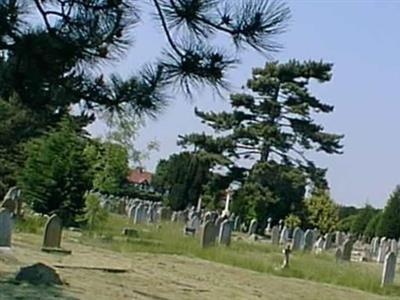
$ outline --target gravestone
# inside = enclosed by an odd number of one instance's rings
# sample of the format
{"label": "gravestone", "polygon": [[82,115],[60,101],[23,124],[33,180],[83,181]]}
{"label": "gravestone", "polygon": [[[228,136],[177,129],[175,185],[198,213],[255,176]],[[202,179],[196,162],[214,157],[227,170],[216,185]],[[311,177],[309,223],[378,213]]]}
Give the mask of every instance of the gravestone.
{"label": "gravestone", "polygon": [[292,245],[292,249],[293,251],[298,250],[301,248],[302,242],[304,237],[304,233],[302,229],[298,227],[296,227],[293,232]]}
{"label": "gravestone", "polygon": [[200,243],[202,248],[205,248],[211,246],[215,243],[215,233],[214,226],[213,222],[209,221],[206,221],[201,227]]}
{"label": "gravestone", "polygon": [[394,252],[389,252],[385,257],[382,275],[381,284],[382,287],[393,283],[395,277],[396,261],[397,260],[396,256]]}
{"label": "gravestone", "polygon": [[314,239],[314,231],[309,229],[305,231],[304,238],[304,251],[311,251],[313,247]]}
{"label": "gravestone", "polygon": [[218,240],[220,245],[221,244],[227,246],[229,246],[231,241],[231,228],[232,228],[229,220],[226,220],[222,222],[220,226],[219,236]]}
{"label": "gravestone", "polygon": [[198,215],[197,214],[193,214],[191,218],[188,222],[187,226],[190,228],[194,229],[196,233],[199,229],[200,225],[200,219]]}
{"label": "gravestone", "polygon": [[220,227],[222,223],[224,220],[225,219],[220,216],[218,216],[214,223],[215,236],[218,237],[220,232]]}
{"label": "gravestone", "polygon": [[371,251],[373,256],[376,257],[378,254],[379,247],[380,243],[380,239],[378,237],[374,237],[371,242]]}
{"label": "gravestone", "polygon": [[383,263],[386,255],[388,251],[389,245],[388,241],[384,238],[382,238],[380,242],[380,245],[378,251],[377,262],[379,263]]}
{"label": "gravestone", "polygon": [[280,232],[283,230],[284,224],[284,222],[281,218],[278,223],[279,224],[279,228]]}
{"label": "gravestone", "polygon": [[250,224],[249,228],[248,233],[249,236],[255,233],[256,233],[256,228],[257,230],[258,223],[256,219],[253,219]]}
{"label": "gravestone", "polygon": [[54,214],[47,220],[47,221],[45,225],[43,243],[42,248],[61,248],[62,225],[62,221],[61,218]]}
{"label": "gravestone", "polygon": [[240,217],[238,216],[236,216],[234,220],[233,230],[236,231],[240,231]]}
{"label": "gravestone", "polygon": [[134,224],[140,224],[144,223],[146,215],[146,208],[144,204],[140,203],[140,205],[139,203],[135,209],[134,218]]}
{"label": "gravestone", "polygon": [[279,245],[280,236],[279,227],[277,226],[273,226],[272,230],[271,231],[271,236],[272,244],[275,245]]}
{"label": "gravestone", "polygon": [[394,239],[393,238],[390,242],[390,250],[388,251],[394,252],[397,257],[398,251],[398,244],[396,240]]}
{"label": "gravestone", "polygon": [[327,233],[325,236],[325,242],[323,248],[323,250],[328,250],[332,248],[332,237],[333,237],[331,233]]}
{"label": "gravestone", "polygon": [[350,261],[351,257],[352,247],[353,249],[353,243],[350,239],[346,239],[346,240],[343,244],[342,249],[343,247],[342,254],[342,260],[346,261]]}
{"label": "gravestone", "polygon": [[345,240],[344,238],[344,234],[340,231],[336,231],[335,236],[335,243],[337,247],[338,247],[342,246]]}
{"label": "gravestone", "polygon": [[12,215],[11,213],[8,209],[4,208],[0,208],[0,247],[11,247],[12,226]]}
{"label": "gravestone", "polygon": [[289,238],[289,230],[285,225],[282,230],[280,234],[280,244],[286,244],[288,242]]}

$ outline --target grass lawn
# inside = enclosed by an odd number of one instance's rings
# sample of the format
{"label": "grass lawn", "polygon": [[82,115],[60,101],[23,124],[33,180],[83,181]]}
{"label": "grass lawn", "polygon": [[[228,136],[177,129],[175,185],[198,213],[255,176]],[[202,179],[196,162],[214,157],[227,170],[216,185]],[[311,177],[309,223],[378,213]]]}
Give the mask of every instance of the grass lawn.
{"label": "grass lawn", "polygon": [[146,253],[173,254],[202,259],[242,268],[258,272],[271,274],[284,277],[291,277],[352,288],[383,295],[400,296],[400,278],[396,278],[395,285],[383,288],[380,287],[380,278],[383,266],[375,263],[336,263],[333,253],[328,253],[317,255],[308,253],[296,252],[291,255],[290,269],[281,270],[279,267],[282,262],[281,249],[268,244],[245,241],[243,236],[236,236],[230,247],[217,246],[201,250],[198,238],[184,236],[181,224],[164,223],[159,225],[129,225],[129,227],[137,229],[139,235],[134,238],[126,238],[121,235],[122,228],[128,226],[128,218],[112,215],[102,231],[91,234],[84,233],[80,241],[84,244],[104,248],[123,253],[136,253],[141,252]]}

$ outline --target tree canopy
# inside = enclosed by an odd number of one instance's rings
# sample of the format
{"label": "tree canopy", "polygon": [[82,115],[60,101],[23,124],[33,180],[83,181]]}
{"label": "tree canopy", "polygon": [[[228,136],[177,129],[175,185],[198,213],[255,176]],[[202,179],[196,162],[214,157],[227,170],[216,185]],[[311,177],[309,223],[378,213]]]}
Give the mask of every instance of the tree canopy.
{"label": "tree canopy", "polygon": [[400,224],[399,220],[400,210],[400,186],[397,186],[390,196],[384,209],[377,228],[377,235],[381,237],[392,238],[398,239],[400,236]]}
{"label": "tree canopy", "polygon": [[[324,103],[312,94],[309,88],[310,84],[315,81],[321,83],[329,81],[331,77],[332,64],[321,62],[309,61],[301,62],[292,60],[286,63],[270,62],[263,68],[254,68],[252,78],[247,81],[247,90],[242,93],[230,95],[231,112],[203,112],[196,109],[195,113],[202,121],[213,129],[216,135],[208,135],[204,133],[197,133],[181,136],[179,144],[186,148],[192,147],[193,151],[204,151],[216,157],[221,164],[228,169],[227,177],[235,173],[235,178],[245,184],[247,179],[258,195],[267,194],[266,188],[274,195],[273,199],[264,200],[271,203],[276,202],[276,208],[281,207],[280,211],[274,212],[274,217],[283,218],[288,214],[297,210],[302,202],[306,184],[312,184],[314,188],[326,188],[325,170],[316,166],[312,160],[308,158],[308,154],[313,151],[340,155],[342,147],[340,143],[343,136],[327,132],[322,125],[315,123],[316,114],[333,112],[333,106]],[[263,174],[259,179],[254,180],[253,174]],[[250,168],[245,167],[246,161]]]}

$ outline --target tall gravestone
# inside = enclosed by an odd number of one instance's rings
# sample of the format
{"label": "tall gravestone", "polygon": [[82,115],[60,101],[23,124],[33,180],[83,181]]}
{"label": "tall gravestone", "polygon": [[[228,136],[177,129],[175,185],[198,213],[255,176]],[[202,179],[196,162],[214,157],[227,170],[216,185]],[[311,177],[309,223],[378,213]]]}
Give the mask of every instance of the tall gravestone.
{"label": "tall gravestone", "polygon": [[393,239],[390,242],[390,251],[395,253],[396,257],[398,253],[398,244],[397,240]]}
{"label": "tall gravestone", "polygon": [[280,236],[279,227],[277,226],[273,226],[271,232],[271,240],[273,245],[279,245]]}
{"label": "tall gravestone", "polygon": [[12,216],[11,212],[7,209],[5,208],[1,208],[0,211],[0,247],[11,247],[12,226]]}
{"label": "tall gravestone", "polygon": [[309,229],[305,231],[304,238],[304,251],[312,251],[313,247],[314,239],[314,231]]}
{"label": "tall gravestone", "polygon": [[201,233],[200,238],[201,247],[204,248],[211,246],[215,243],[215,231],[213,222],[209,221],[207,221],[202,225],[201,229]]}
{"label": "tall gravestone", "polygon": [[231,241],[231,231],[232,227],[229,220],[225,220],[221,223],[220,227],[219,236],[218,240],[220,245],[221,244],[227,246],[229,246]]}
{"label": "tall gravestone", "polygon": [[280,234],[280,244],[286,244],[288,242],[289,238],[289,229],[285,226],[284,226]]}
{"label": "tall gravestone", "polygon": [[44,231],[43,245],[43,248],[61,248],[62,225],[62,221],[61,218],[54,214],[47,220]]}
{"label": "tall gravestone", "polygon": [[146,215],[146,208],[144,204],[140,203],[140,205],[139,203],[135,209],[134,218],[134,224],[140,224],[144,223]]}
{"label": "tall gravestone", "polygon": [[393,283],[395,277],[396,259],[397,261],[396,254],[393,252],[389,252],[385,257],[384,262],[381,284],[382,287]]}
{"label": "tall gravestone", "polygon": [[249,229],[248,231],[248,235],[252,235],[252,234],[256,233],[257,228],[258,224],[257,220],[255,219],[253,219],[250,223]]}
{"label": "tall gravestone", "polygon": [[351,257],[352,250],[353,246],[353,242],[349,239],[346,239],[344,243],[343,244],[342,256],[342,260],[346,261],[350,261]]}
{"label": "tall gravestone", "polygon": [[388,250],[389,245],[388,244],[388,240],[387,242],[386,238],[381,238],[380,243],[380,245],[378,251],[377,262],[379,263],[383,263]]}
{"label": "tall gravestone", "polygon": [[304,233],[302,229],[298,227],[296,227],[293,232],[292,245],[292,250],[299,250],[301,247],[304,236]]}
{"label": "tall gravestone", "polygon": [[374,257],[375,257],[378,255],[379,245],[380,241],[378,237],[374,237],[371,242],[371,252]]}
{"label": "tall gravestone", "polygon": [[323,247],[324,250],[328,250],[332,248],[332,235],[331,233],[327,233],[325,236],[325,243]]}

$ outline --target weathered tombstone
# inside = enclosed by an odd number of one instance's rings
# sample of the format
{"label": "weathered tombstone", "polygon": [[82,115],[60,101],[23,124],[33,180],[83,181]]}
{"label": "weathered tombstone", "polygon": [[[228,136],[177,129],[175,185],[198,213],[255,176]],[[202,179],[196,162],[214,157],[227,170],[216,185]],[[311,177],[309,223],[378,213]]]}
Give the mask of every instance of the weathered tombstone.
{"label": "weathered tombstone", "polygon": [[314,231],[309,229],[305,231],[304,238],[304,251],[311,251],[313,247],[314,239]]}
{"label": "weathered tombstone", "polygon": [[292,245],[292,250],[299,250],[301,247],[302,241],[304,237],[304,233],[302,229],[298,227],[296,227],[293,232]]}
{"label": "weathered tombstone", "polygon": [[146,208],[144,204],[140,203],[140,205],[139,203],[135,209],[134,218],[134,224],[140,224],[144,223],[146,215]]}
{"label": "weathered tombstone", "polygon": [[250,222],[249,231],[248,229],[248,234],[249,236],[255,233],[256,233],[256,228],[257,230],[258,223],[256,219],[254,219]]}
{"label": "weathered tombstone", "polygon": [[218,238],[220,231],[220,227],[222,223],[225,220],[220,216],[218,216],[214,223],[214,226],[215,234]]}
{"label": "weathered tombstone", "polygon": [[130,220],[133,220],[134,218],[136,206],[131,206],[128,210],[128,216]]}
{"label": "weathered tombstone", "polygon": [[314,244],[314,250],[317,252],[315,253],[319,253],[323,250],[325,243],[325,238],[322,236],[320,236],[316,241]]}
{"label": "weathered tombstone", "polygon": [[381,238],[380,245],[378,251],[377,262],[379,263],[383,263],[389,247],[388,242],[385,238]]}
{"label": "weathered tombstone", "polygon": [[9,210],[9,212],[13,213],[17,213],[19,216],[19,211],[21,207],[20,199],[21,191],[20,189],[15,186],[9,189],[5,196],[3,200],[0,204],[0,208],[5,208]]}
{"label": "weathered tombstone", "polygon": [[12,215],[11,213],[8,209],[4,208],[0,208],[0,247],[11,247],[12,226]]}
{"label": "weathered tombstone", "polygon": [[278,226],[274,226],[271,231],[271,236],[272,244],[275,245],[279,245],[280,235],[279,228]]}
{"label": "weathered tombstone", "polygon": [[328,250],[332,248],[332,235],[331,233],[327,233],[325,236],[325,242],[323,248],[324,250]]}
{"label": "weathered tombstone", "polygon": [[382,287],[393,283],[395,277],[396,259],[397,261],[396,254],[393,252],[389,252],[386,256],[384,260],[383,272],[382,274],[381,285]]}
{"label": "weathered tombstone", "polygon": [[226,220],[222,222],[220,226],[219,236],[218,240],[219,244],[226,245],[224,246],[229,246],[231,241],[231,225],[229,220]]}
{"label": "weathered tombstone", "polygon": [[204,223],[201,228],[201,234],[200,239],[201,247],[204,248],[211,246],[215,243],[215,234],[214,225],[212,222],[208,221]]}
{"label": "weathered tombstone", "polygon": [[289,230],[285,225],[282,230],[280,234],[280,244],[286,244],[288,242],[289,238]]}
{"label": "weathered tombstone", "polygon": [[342,260],[346,261],[350,261],[351,257],[352,247],[353,249],[353,243],[350,239],[346,239],[346,240],[343,244],[342,256]]}
{"label": "weathered tombstone", "polygon": [[344,242],[344,234],[342,232],[338,231],[336,231],[335,236],[335,243],[337,247],[343,246],[342,245]]}
{"label": "weathered tombstone", "polygon": [[197,214],[193,214],[191,219],[188,221],[188,225],[187,226],[195,230],[196,233],[199,229],[200,225],[200,219],[198,215]]}
{"label": "weathered tombstone", "polygon": [[238,216],[236,216],[234,220],[233,230],[235,231],[239,231],[240,229],[240,217]]}
{"label": "weathered tombstone", "polygon": [[374,237],[371,242],[371,251],[373,256],[376,257],[378,255],[379,245],[380,245],[380,241],[378,237]]}
{"label": "weathered tombstone", "polygon": [[284,220],[280,219],[278,223],[279,225],[279,230],[282,231],[284,226]]}
{"label": "weathered tombstone", "polygon": [[45,225],[43,242],[42,249],[51,248],[61,248],[62,225],[62,221],[61,218],[54,214],[47,220],[47,221]]}

